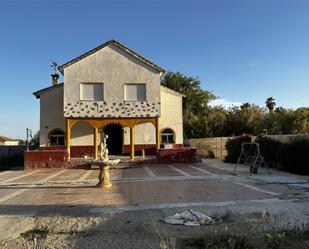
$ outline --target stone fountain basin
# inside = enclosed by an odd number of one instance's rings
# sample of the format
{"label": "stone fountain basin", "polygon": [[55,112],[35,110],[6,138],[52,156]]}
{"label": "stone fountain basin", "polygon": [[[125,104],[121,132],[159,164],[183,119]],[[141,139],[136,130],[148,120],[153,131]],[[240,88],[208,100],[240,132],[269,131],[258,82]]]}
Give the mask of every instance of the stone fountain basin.
{"label": "stone fountain basin", "polygon": [[92,165],[99,166],[114,166],[116,165],[121,161],[118,159],[114,160],[92,160],[88,162]]}

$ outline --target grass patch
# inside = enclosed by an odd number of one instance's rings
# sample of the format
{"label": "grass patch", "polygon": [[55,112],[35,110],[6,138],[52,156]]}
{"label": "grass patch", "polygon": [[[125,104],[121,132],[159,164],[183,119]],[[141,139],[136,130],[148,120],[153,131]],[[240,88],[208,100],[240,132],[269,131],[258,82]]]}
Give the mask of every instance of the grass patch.
{"label": "grass patch", "polygon": [[49,232],[47,229],[32,229],[27,231],[23,233],[21,233],[21,235],[22,237],[28,240],[33,240],[38,238],[43,239],[45,239],[47,236]]}

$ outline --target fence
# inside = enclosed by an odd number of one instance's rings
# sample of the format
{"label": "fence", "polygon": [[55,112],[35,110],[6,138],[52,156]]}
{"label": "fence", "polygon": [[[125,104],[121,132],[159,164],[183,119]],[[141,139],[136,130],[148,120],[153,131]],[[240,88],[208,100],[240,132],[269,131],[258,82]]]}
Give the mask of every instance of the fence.
{"label": "fence", "polygon": [[15,146],[0,146],[0,170],[8,169],[9,167],[16,166],[21,166],[23,163],[24,151],[26,150],[26,146],[22,145],[19,145]]}
{"label": "fence", "polygon": [[1,157],[5,157],[12,156],[18,154],[24,154],[22,153],[26,150],[26,146],[24,145],[18,145],[14,146],[0,146],[0,159]]}

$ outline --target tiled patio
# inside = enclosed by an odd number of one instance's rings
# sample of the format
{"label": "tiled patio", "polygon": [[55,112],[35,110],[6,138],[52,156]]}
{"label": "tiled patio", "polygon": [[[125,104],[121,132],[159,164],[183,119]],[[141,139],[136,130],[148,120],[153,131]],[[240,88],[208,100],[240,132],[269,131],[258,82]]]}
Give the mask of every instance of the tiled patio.
{"label": "tiled patio", "polygon": [[224,164],[212,161],[207,162],[196,164],[154,165],[145,165],[136,168],[111,170],[112,188],[108,189],[95,187],[97,180],[98,170],[71,169],[19,171],[0,172],[0,215],[21,215],[25,213],[42,214],[51,214],[64,213],[68,214],[87,213],[96,208],[109,208],[125,206],[137,207],[141,205],[145,206],[160,205],[192,204],[203,203],[270,199],[284,194],[296,192],[283,185],[261,184],[263,175],[257,175],[262,179],[253,179],[244,168],[240,168],[240,175],[234,176],[228,173],[232,168],[223,168]]}

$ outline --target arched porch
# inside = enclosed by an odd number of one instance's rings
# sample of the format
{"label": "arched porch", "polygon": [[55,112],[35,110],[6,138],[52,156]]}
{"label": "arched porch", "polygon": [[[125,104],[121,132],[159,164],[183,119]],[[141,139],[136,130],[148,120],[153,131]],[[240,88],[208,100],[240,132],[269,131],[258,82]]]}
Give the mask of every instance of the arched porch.
{"label": "arched porch", "polygon": [[96,159],[98,159],[98,151],[99,133],[99,129],[103,129],[108,126],[112,124],[119,125],[123,127],[129,127],[130,131],[130,143],[131,151],[130,156],[133,161],[135,156],[134,149],[134,127],[139,124],[148,123],[148,122],[154,125],[155,129],[156,147],[158,150],[160,147],[160,140],[159,117],[151,117],[149,118],[106,118],[102,119],[96,118],[66,118],[66,149],[68,153],[70,159],[71,135],[71,129],[77,122],[82,121],[89,123],[93,129],[93,135],[94,157]]}

